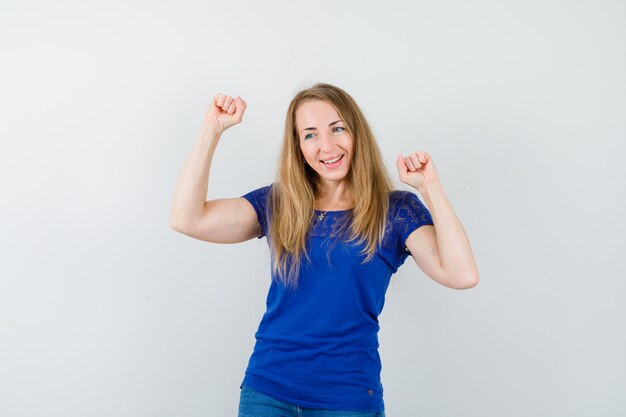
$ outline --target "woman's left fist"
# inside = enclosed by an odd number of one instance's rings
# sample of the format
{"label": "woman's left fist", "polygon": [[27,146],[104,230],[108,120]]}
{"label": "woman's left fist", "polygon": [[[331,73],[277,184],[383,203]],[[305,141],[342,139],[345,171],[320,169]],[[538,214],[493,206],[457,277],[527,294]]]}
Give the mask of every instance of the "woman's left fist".
{"label": "woman's left fist", "polygon": [[434,163],[429,153],[422,151],[416,151],[404,157],[399,153],[397,157],[397,165],[400,181],[413,187],[421,192],[428,184],[439,180]]}

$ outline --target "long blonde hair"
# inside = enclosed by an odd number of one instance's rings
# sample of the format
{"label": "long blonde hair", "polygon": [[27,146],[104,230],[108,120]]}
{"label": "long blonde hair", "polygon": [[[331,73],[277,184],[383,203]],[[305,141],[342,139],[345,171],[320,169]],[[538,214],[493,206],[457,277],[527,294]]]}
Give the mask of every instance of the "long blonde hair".
{"label": "long blonde hair", "polygon": [[303,255],[308,258],[306,251],[306,237],[313,219],[315,200],[320,190],[318,174],[306,164],[300,147],[296,124],[296,111],[302,103],[312,100],[322,100],[328,103],[337,111],[353,141],[353,154],[347,178],[347,192],[352,198],[354,208],[349,229],[348,242],[366,243],[362,253],[367,255],[363,263],[371,260],[384,235],[387,214],[389,193],[392,189],[392,185],[384,165],[380,151],[373,134],[362,112],[352,97],[342,89],[326,83],[317,83],[311,87],[298,92],[291,102],[288,108],[276,182],[272,188],[270,200],[270,209],[271,217],[268,236],[272,253],[272,269],[286,286],[297,287],[299,267]]}

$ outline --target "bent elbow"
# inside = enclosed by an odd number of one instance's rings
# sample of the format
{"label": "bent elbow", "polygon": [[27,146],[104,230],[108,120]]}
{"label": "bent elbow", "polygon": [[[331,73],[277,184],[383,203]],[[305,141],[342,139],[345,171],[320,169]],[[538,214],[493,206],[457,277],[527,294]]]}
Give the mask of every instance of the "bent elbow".
{"label": "bent elbow", "polygon": [[472,274],[464,279],[459,287],[455,288],[460,290],[469,289],[473,288],[477,286],[480,280],[478,274]]}
{"label": "bent elbow", "polygon": [[169,221],[169,227],[173,230],[181,233],[185,233],[186,227],[180,222],[172,218],[170,218]]}
{"label": "bent elbow", "polygon": [[453,279],[448,280],[447,285],[445,285],[452,289],[461,290],[469,289],[475,287],[479,282],[479,276],[476,274],[466,274],[462,275],[458,275]]}

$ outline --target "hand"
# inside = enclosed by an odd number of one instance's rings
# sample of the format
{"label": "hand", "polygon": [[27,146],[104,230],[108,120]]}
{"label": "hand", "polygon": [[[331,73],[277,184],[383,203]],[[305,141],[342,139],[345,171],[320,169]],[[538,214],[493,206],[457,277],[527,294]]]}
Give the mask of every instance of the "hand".
{"label": "hand", "polygon": [[214,97],[205,114],[204,121],[213,125],[222,132],[232,126],[241,122],[244,113],[247,107],[247,103],[239,96],[236,98],[218,93]]}
{"label": "hand", "polygon": [[428,152],[418,151],[407,155],[409,156],[405,157],[398,153],[397,161],[397,165],[400,181],[413,187],[421,192],[428,184],[439,180],[433,161]]}

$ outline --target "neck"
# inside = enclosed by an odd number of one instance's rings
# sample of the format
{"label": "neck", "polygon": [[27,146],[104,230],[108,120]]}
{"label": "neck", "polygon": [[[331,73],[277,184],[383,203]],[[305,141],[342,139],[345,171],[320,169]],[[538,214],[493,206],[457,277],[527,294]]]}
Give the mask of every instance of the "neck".
{"label": "neck", "polygon": [[340,182],[326,182],[321,185],[320,190],[316,199],[316,209],[321,210],[342,210],[350,208],[353,205],[347,189],[345,180]]}

